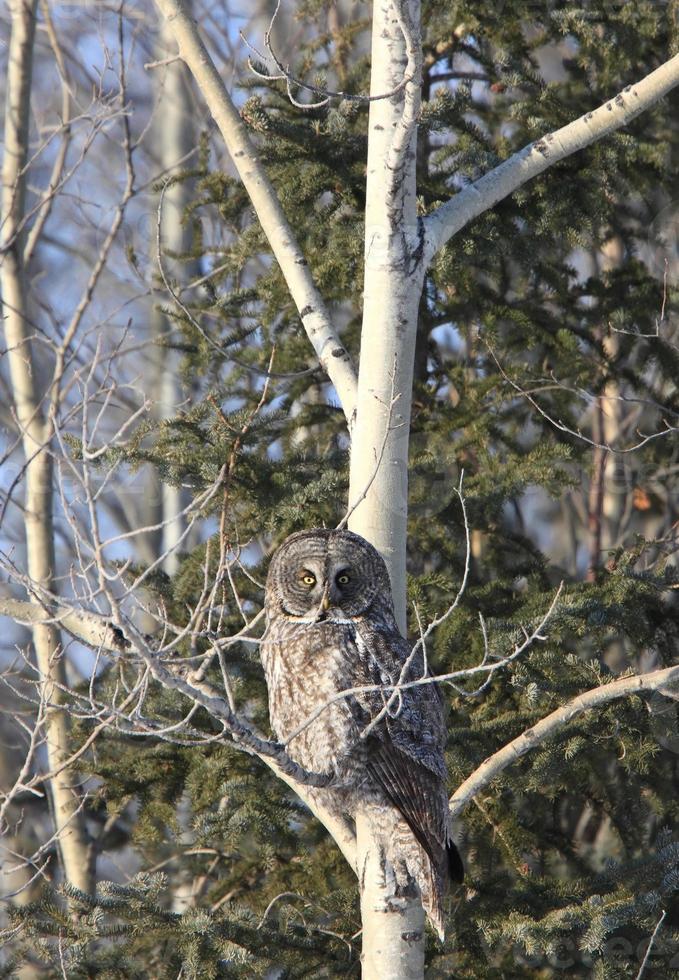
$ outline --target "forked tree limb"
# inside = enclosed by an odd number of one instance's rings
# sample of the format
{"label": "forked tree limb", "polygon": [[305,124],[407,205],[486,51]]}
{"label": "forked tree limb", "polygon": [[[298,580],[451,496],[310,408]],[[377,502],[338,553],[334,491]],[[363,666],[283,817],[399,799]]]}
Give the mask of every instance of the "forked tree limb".
{"label": "forked tree limb", "polygon": [[178,690],[182,694],[200,704],[212,717],[221,722],[233,738],[237,747],[256,755],[281,779],[288,784],[331,833],[351,867],[356,871],[356,847],[354,834],[346,823],[318,805],[313,789],[313,782],[326,783],[327,776],[319,780],[292,761],[283,747],[264,738],[233,714],[222,693],[204,680],[198,671],[187,671],[179,660],[174,669],[167,661],[161,662],[147,646],[142,637],[126,638],[121,630],[105,616],[66,606],[51,604],[51,608],[42,608],[36,603],[0,596],[0,616],[6,616],[19,623],[53,629],[57,625],[83,644],[111,655],[129,654],[137,656],[147,664],[156,680],[164,687]]}

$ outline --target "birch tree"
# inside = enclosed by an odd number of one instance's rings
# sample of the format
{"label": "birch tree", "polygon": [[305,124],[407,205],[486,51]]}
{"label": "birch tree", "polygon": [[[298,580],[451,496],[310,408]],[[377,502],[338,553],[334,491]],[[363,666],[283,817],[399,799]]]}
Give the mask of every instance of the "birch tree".
{"label": "birch tree", "polygon": [[[237,259],[260,229],[276,263],[265,274],[282,276],[315,363],[281,373],[286,384],[314,371],[331,385],[345,423],[330,426],[329,446],[349,446],[349,486],[342,519],[378,547],[388,564],[400,627],[405,633],[409,434],[422,392],[413,400],[416,360],[427,363],[417,326],[432,313],[425,285],[456,248],[463,249],[469,226],[551,167],[616,132],[653,106],[679,82],[678,55],[581,114],[495,161],[441,193],[418,198],[419,127],[432,105],[422,105],[422,82],[434,61],[472,31],[462,21],[438,53],[422,47],[422,12],[417,0],[393,0],[371,6],[370,92],[345,91],[314,79],[306,91],[317,107],[352,101],[367,120],[362,322],[358,358],[339,303],[326,300],[286,210],[286,187],[274,186],[262,158],[267,113],[255,102],[238,107],[204,42],[221,49],[212,19],[182,0],[155,0],[166,43],[176,43],[178,60],[153,57],[146,69],[176,80],[182,62],[213,119],[238,179],[206,177],[169,186],[153,214],[159,231],[152,253],[160,268],[143,283],[164,294],[163,328],[177,351],[191,352],[214,386],[204,404],[163,420],[154,445],[149,417],[178,395],[168,354],[163,381],[174,394],[150,401],[143,379],[128,365],[138,346],[87,347],[72,377],[78,404],[57,401],[69,350],[102,271],[113,264],[112,249],[139,184],[127,96],[124,17],[119,11],[118,101],[124,181],[108,234],[55,356],[54,380],[42,391],[24,350],[34,350],[23,270],[16,257],[25,212],[22,195],[30,160],[27,147],[32,5],[15,4],[12,41],[20,71],[10,70],[4,180],[2,289],[16,418],[25,456],[27,504],[27,568],[4,554],[4,570],[29,599],[2,598],[0,611],[33,629],[39,694],[28,762],[4,802],[48,784],[55,799],[65,786],[71,827],[82,815],[72,772],[86,763],[103,783],[117,779],[109,760],[108,735],[175,748],[177,755],[235,745],[243,760],[227,764],[246,782],[266,767],[310,808],[334,840],[359,883],[363,977],[423,977],[426,937],[422,908],[416,897],[396,908],[369,826],[359,817],[353,829],[313,804],[307,787],[326,783],[329,775],[306,772],[261,731],[245,645],[256,647],[260,617],[255,596],[259,584],[237,532],[240,524],[256,524],[261,478],[269,447],[258,441],[277,378],[276,315],[249,308],[251,282]],[[670,698],[677,686],[677,662],[614,679],[574,658],[554,708],[551,693],[524,674],[524,661],[556,633],[565,652],[582,627],[594,599],[550,584],[548,600],[502,634],[506,605],[497,615],[499,640],[489,633],[478,590],[468,607],[480,616],[464,633],[470,644],[453,668],[436,672],[464,704],[484,704],[496,714],[503,745],[470,749],[450,805],[456,818],[475,808],[514,860],[518,849],[495,820],[489,792],[507,772],[594,714],[645,697]],[[65,875],[79,890],[66,892],[83,921],[58,923],[76,946],[90,942],[102,915],[131,916],[181,945],[183,969],[199,974],[203,954],[218,969],[247,968],[268,942],[281,958],[287,949],[270,923],[283,901],[298,902],[300,894],[283,891],[271,897],[258,924],[236,912],[224,921],[217,918],[232,890],[211,901],[209,912],[192,906],[210,877],[198,874],[185,911],[168,916],[159,903],[160,885],[147,875],[119,886],[77,877],[63,825],[55,821]],[[486,361],[469,367],[479,378],[495,370],[500,385],[539,423],[596,453],[603,479],[607,454],[626,453],[674,437],[672,393],[636,374],[651,428],[633,432],[636,421],[612,431],[571,420],[557,399],[573,392],[554,375],[533,384],[528,371],[518,376],[498,358],[490,329]],[[428,651],[448,628],[456,639],[474,563],[483,565],[487,551],[473,545],[475,504],[458,472],[445,495],[461,536],[456,545],[459,580],[435,609],[424,594],[425,621],[416,602],[410,625],[415,640]],[[189,250],[177,224],[170,232],[162,209],[190,207],[189,193],[217,207],[230,237],[228,293],[216,295],[217,265],[179,267],[176,253]],[[171,488],[153,526],[110,525],[101,505],[108,487],[138,461],[151,461]],[[51,492],[57,486],[73,546],[69,596],[56,595]],[[335,933],[322,917],[312,939],[323,960],[317,975],[336,975],[352,955],[356,936]],[[88,685],[67,684],[58,629],[93,652]],[[307,83],[269,47],[271,69],[296,104]],[[138,755],[137,784],[146,796],[179,779],[170,763],[158,778]],[[508,676],[529,707],[507,724],[497,686]],[[252,320],[271,321],[271,351],[244,350]],[[230,809],[238,816],[239,785],[219,795],[218,830],[228,837]],[[34,763],[38,743],[51,745],[57,721],[64,726],[46,776]],[[227,309],[238,327],[216,340],[207,323]],[[503,934],[538,942],[514,909]],[[206,850],[216,863],[225,856],[205,843],[209,829],[198,828],[190,857]],[[188,143],[163,155],[161,180],[191,149]],[[256,223],[239,225],[241,184],[256,215]],[[291,947],[309,952],[311,938],[303,927],[289,929]],[[183,562],[177,557],[211,520],[216,527]],[[649,955],[667,915],[649,900],[657,930],[645,938]],[[589,943],[607,935],[603,916],[591,911]],[[86,734],[75,740],[68,733],[61,698]],[[605,379],[598,404],[627,396]],[[596,485],[583,519],[602,517]],[[668,840],[656,859],[674,867],[676,846]],[[676,586],[659,571],[652,587],[667,592]],[[648,635],[663,606],[649,599]],[[274,305],[282,293],[269,281],[261,293]],[[477,447],[467,443],[458,455],[475,466]],[[138,542],[153,535],[164,543],[146,554]],[[489,452],[485,460],[489,482],[501,479]],[[168,124],[168,147],[188,133]],[[47,471],[53,458],[60,460],[57,483]],[[671,510],[666,510],[662,535],[671,534]],[[104,405],[114,420],[103,434]],[[575,734],[573,751],[582,752],[583,735]],[[40,928],[24,917],[16,929]],[[470,330],[469,351],[482,340]],[[109,830],[123,819],[112,809]],[[158,572],[172,573],[172,588]],[[541,661],[534,677],[547,676]],[[518,575],[515,592],[527,588]]]}
{"label": "birch tree", "polygon": [[[26,237],[24,233],[26,172],[29,156],[29,102],[37,2],[20,2],[11,4],[11,34],[5,115],[3,170],[2,228],[0,287],[16,422],[25,457],[25,511],[27,571],[30,578],[47,596],[54,593],[55,556],[53,531],[52,464],[50,450],[56,407],[53,396],[60,380],[56,371],[53,392],[45,393],[38,388],[33,348],[36,341],[28,305],[29,288],[23,254]],[[86,830],[76,782],[65,762],[69,756],[69,716],[59,707],[66,681],[61,640],[55,623],[37,621],[32,630],[36,658],[45,704],[45,739],[49,769],[56,773],[50,784],[60,851],[68,880],[84,891],[91,891],[93,883]],[[43,609],[39,596],[33,595],[38,610]]]}

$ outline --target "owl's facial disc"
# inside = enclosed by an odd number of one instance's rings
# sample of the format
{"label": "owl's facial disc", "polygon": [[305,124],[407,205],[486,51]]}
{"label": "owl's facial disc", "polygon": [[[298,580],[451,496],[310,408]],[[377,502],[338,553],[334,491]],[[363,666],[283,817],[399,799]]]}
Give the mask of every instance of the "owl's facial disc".
{"label": "owl's facial disc", "polygon": [[296,618],[312,617],[315,622],[333,622],[357,615],[365,609],[371,597],[372,589],[366,589],[366,579],[361,570],[347,563],[346,559],[334,562],[329,555],[325,561],[314,560],[310,557],[303,559],[296,569],[283,603],[286,612]]}
{"label": "owl's facial disc", "polygon": [[355,617],[364,613],[371,606],[377,586],[375,578],[362,555],[358,553],[352,555],[344,553],[335,555],[330,553],[327,565],[328,612],[326,617],[330,620]]}
{"label": "owl's facial disc", "polygon": [[329,570],[327,582],[328,604],[332,607],[337,607],[341,610],[349,602],[355,598],[360,584],[360,577],[352,566],[344,564],[332,565]]}
{"label": "owl's facial disc", "polygon": [[368,542],[351,532],[316,529],[291,535],[283,544],[272,561],[267,578],[268,601],[276,604],[282,614],[310,625],[316,623],[343,623],[369,613],[379,594],[382,606],[388,607],[390,595],[388,576],[382,559]]}

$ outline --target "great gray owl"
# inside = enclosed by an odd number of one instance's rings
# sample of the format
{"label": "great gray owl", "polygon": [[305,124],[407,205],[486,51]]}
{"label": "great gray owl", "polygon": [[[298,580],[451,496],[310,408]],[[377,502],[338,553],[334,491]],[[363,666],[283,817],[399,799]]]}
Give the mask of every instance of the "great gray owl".
{"label": "great gray owl", "polygon": [[[405,689],[365,739],[360,736],[389,700],[390,691],[359,692],[334,701],[288,744],[289,755],[310,771],[334,774],[330,787],[312,791],[318,802],[340,817],[353,819],[359,807],[369,808],[386,875],[392,875],[395,894],[412,894],[413,880],[418,885],[427,915],[441,937],[444,932],[443,896],[450,881],[462,881],[463,865],[452,839],[445,782],[446,770],[443,753],[445,733],[440,696],[433,683]],[[290,535],[274,556],[268,573],[265,600],[267,626],[260,648],[268,686],[270,719],[277,737],[283,742],[336,693],[359,686],[394,685],[412,648],[397,630],[387,569],[376,549],[360,536],[348,531],[316,529]],[[415,680],[423,676],[422,655],[415,657],[402,681]]]}

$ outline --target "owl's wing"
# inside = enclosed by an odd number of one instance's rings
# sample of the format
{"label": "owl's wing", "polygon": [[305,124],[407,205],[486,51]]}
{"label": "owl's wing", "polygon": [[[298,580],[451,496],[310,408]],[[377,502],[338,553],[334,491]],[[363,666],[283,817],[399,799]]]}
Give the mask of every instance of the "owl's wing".
{"label": "owl's wing", "polygon": [[447,867],[450,879],[462,883],[464,875],[462,860],[450,835],[447,795],[440,779],[397,749],[376,737],[370,737],[368,741],[367,768],[405,820],[416,839],[428,855],[435,868]]}
{"label": "owl's wing", "polygon": [[[447,734],[443,718],[443,707],[437,685],[433,682],[401,690],[383,719],[374,729],[375,735],[394,744],[399,750],[418,764],[425,767],[442,780],[446,778],[446,767],[443,755]],[[421,652],[414,657],[406,674],[401,678],[402,669],[411,652],[411,645],[396,629],[365,622],[357,627],[357,668],[354,678],[356,684],[392,685],[402,679],[404,683],[414,681],[426,676]],[[393,692],[386,690],[357,694],[357,702],[372,720],[382,710]]]}
{"label": "owl's wing", "polygon": [[[445,780],[446,767],[443,753],[446,737],[441,698],[435,683],[404,689],[389,713],[376,727],[367,740],[367,767],[388,797],[401,813],[414,835],[437,868],[447,863],[451,879],[462,882],[463,866],[456,848],[452,841]],[[368,662],[361,665],[375,683],[396,683],[411,649],[410,645],[398,632],[373,627],[368,631],[360,631]],[[382,692],[359,697],[363,711],[373,719],[383,707],[388,694]],[[423,677],[424,665],[421,657],[415,657],[404,682]]]}

